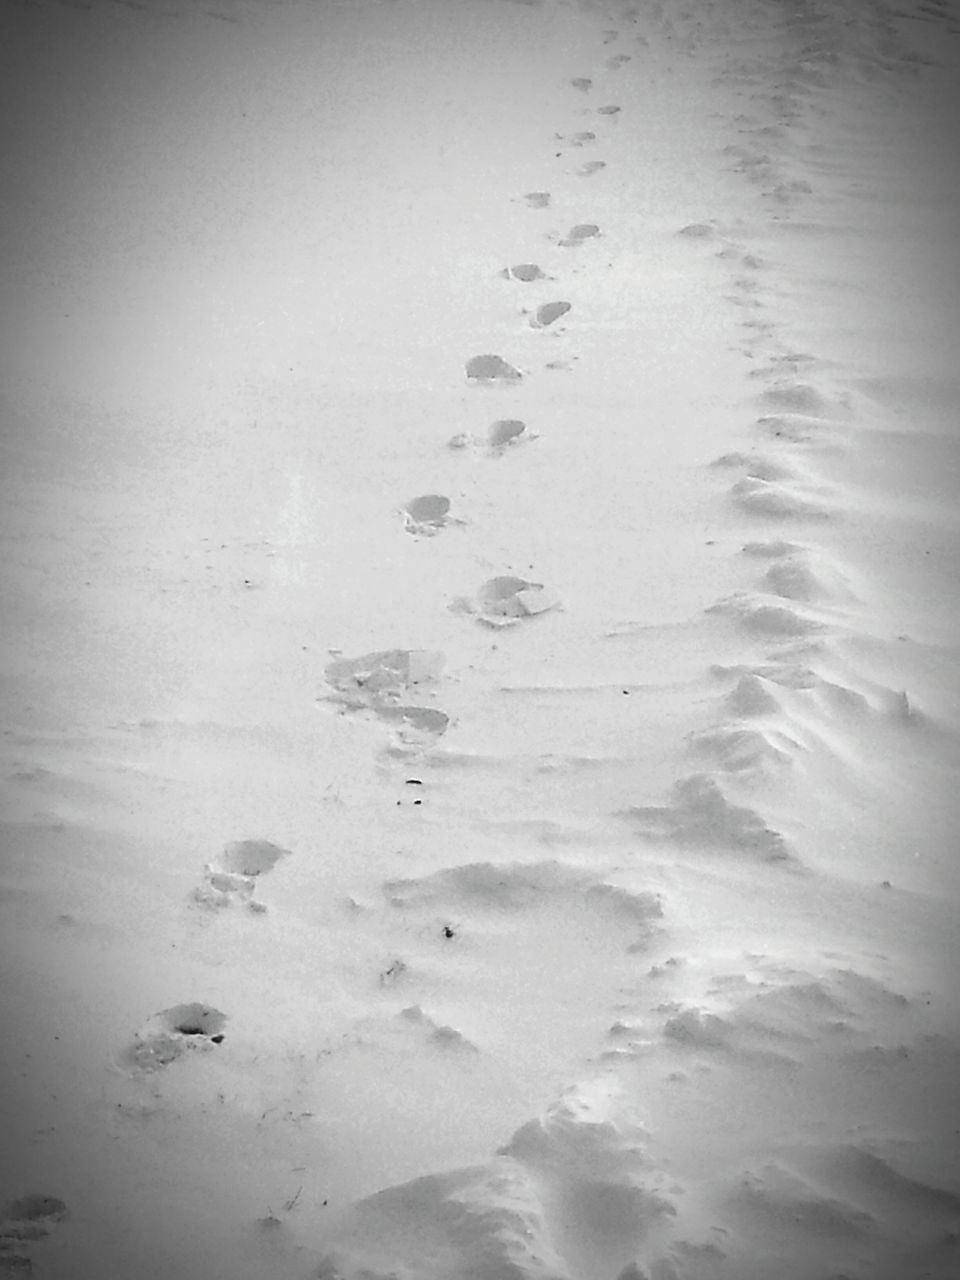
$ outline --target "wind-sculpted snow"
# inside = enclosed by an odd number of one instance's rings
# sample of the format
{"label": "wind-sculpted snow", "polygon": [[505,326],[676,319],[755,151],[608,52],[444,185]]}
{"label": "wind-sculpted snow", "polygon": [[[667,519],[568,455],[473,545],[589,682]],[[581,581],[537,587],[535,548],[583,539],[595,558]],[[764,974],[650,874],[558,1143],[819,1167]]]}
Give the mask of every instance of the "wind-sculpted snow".
{"label": "wind-sculpted snow", "polygon": [[960,1275],[958,952],[960,777],[958,434],[955,129],[960,40],[958,0],[899,7],[886,0],[199,0],[37,0],[0,7],[5,172],[2,523],[0,966],[3,972],[1,1274],[72,1280],[953,1280]]}

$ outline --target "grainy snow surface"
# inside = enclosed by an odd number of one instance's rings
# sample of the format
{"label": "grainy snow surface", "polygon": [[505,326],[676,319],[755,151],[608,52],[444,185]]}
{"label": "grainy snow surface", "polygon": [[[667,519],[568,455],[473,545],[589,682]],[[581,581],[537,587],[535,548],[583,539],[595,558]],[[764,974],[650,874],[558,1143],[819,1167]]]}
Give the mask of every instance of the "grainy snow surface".
{"label": "grainy snow surface", "polygon": [[960,5],[872,0],[7,0],[0,14],[2,577],[0,929],[0,1274],[44,1280],[952,1280],[960,1274],[960,252]]}

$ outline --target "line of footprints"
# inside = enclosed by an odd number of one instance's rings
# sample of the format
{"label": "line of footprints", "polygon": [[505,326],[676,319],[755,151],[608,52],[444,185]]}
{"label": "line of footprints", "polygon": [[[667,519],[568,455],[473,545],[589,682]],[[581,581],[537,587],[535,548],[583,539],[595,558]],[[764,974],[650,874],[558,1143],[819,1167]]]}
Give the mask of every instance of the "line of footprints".
{"label": "line of footprints", "polygon": [[[369,653],[350,660],[339,654],[324,672],[330,691],[326,698],[348,712],[368,711],[392,725],[403,743],[416,747],[427,744],[445,732],[450,719],[431,703],[430,689],[443,669],[443,654],[421,650],[391,650]],[[559,594],[545,584],[503,574],[483,582],[473,596],[458,597],[449,607],[493,629],[511,626],[560,606]],[[521,418],[498,418],[483,437],[459,433],[448,441],[448,448],[498,457],[538,437]],[[450,499],[437,493],[417,496],[398,510],[404,531],[417,538],[435,537],[447,527],[464,523],[451,513]],[[463,367],[468,384],[481,387],[520,385],[525,374],[498,352],[473,355]],[[546,330],[573,310],[570,301],[557,298],[520,311],[533,329]],[[498,277],[525,287],[556,280],[533,261],[504,266]],[[598,224],[585,222],[572,225],[565,234],[546,237],[563,248],[576,248],[602,235]],[[585,148],[600,141],[595,131],[584,130],[553,138],[571,148]],[[549,209],[552,193],[536,190],[519,197],[519,201],[535,211]],[[575,170],[580,177],[592,176],[606,167],[605,161],[593,158]],[[592,79],[577,76],[569,82],[574,90],[587,94],[594,88]],[[622,109],[612,104],[598,107],[595,114],[602,120],[614,119]],[[631,58],[624,54],[607,60],[606,67],[615,71]],[[551,361],[546,368],[566,367],[560,361]],[[606,32],[605,41],[615,38],[615,33]]]}
{"label": "line of footprints", "polygon": [[[736,595],[706,611],[730,615],[753,635],[783,646],[760,664],[711,669],[733,686],[722,701],[720,720],[690,740],[694,754],[711,756],[715,767],[680,779],[666,804],[635,807],[625,812],[641,835],[684,843],[723,842],[762,860],[782,863],[796,860],[789,839],[754,809],[730,802],[723,781],[730,776],[752,779],[779,768],[805,749],[803,734],[790,725],[790,702],[807,694],[828,713],[859,701],[882,714],[917,720],[905,695],[876,687],[871,699],[825,679],[805,664],[804,641],[833,625],[832,613],[816,614],[817,601],[840,607],[853,596],[844,576],[812,548],[781,538],[747,543],[741,550],[766,565],[763,596]],[[371,716],[391,730],[400,745],[391,754],[412,758],[447,732],[449,716],[433,702],[445,655],[437,651],[395,648],[350,657],[331,649],[322,698],[342,714]],[[730,487],[730,498],[746,515],[779,522],[828,520],[831,496],[814,476],[773,454],[727,453],[713,464],[743,473]],[[756,424],[770,446],[778,442],[799,446],[841,428],[852,414],[844,396],[834,401],[798,378],[804,363],[813,359],[786,352],[752,375],[770,380],[757,396],[764,411]],[[225,1040],[227,1015],[203,1002],[187,1002],[150,1017],[121,1055],[121,1064],[132,1074],[150,1074],[185,1056],[213,1052]],[[206,868],[192,896],[197,907],[207,910],[240,909],[257,915],[267,911],[256,890],[290,852],[266,840],[243,840],[228,844]],[[455,599],[449,608],[493,629],[523,625],[559,607],[559,597],[548,585],[504,573],[481,584],[472,596]],[[415,539],[432,539],[461,523],[446,496],[430,493],[414,497],[397,510],[401,530]],[[446,447],[498,459],[537,438],[522,419],[507,416],[494,421],[482,438],[460,433]],[[12,1241],[41,1233],[66,1213],[66,1206],[50,1197],[33,1196],[8,1206],[7,1236],[0,1231],[0,1253]],[[773,326],[755,315],[754,275],[763,264],[730,241],[717,256],[733,258],[748,273],[737,279],[738,305],[749,306],[747,355],[773,337]],[[470,386],[519,388],[525,374],[500,353],[485,352],[468,358],[463,369]],[[562,332],[561,321],[573,311],[569,300],[550,298],[520,312],[532,330]],[[535,262],[503,266],[498,278],[535,295],[556,281]],[[603,235],[598,224],[584,221],[546,239],[564,250],[577,251]],[[709,221],[680,228],[676,234],[715,253],[719,227]],[[552,138],[572,153],[587,152],[602,140],[594,128]],[[518,197],[518,203],[535,212],[551,208],[551,193],[536,190]],[[622,108],[611,103],[595,108],[596,128],[615,127]],[[587,180],[607,168],[604,160],[588,158],[573,173]],[[568,82],[572,93],[589,97],[595,88],[591,79],[580,75]],[[379,978],[386,985],[401,975],[405,964],[398,958]],[[406,777],[411,803],[420,804],[421,779]],[[401,1013],[408,1020],[429,1021],[416,1004]],[[603,64],[613,72],[631,59],[620,54]],[[433,1028],[451,1042],[463,1039],[451,1028]],[[786,729],[757,719],[766,716],[787,720]],[[607,45],[618,35],[608,31],[602,38]],[[568,368],[561,360],[544,368]]]}
{"label": "line of footprints", "polygon": [[[324,674],[328,691],[320,698],[347,714],[366,713],[393,729],[404,748],[417,751],[439,739],[449,726],[449,716],[433,704],[433,689],[445,663],[443,653],[419,649],[388,649],[348,659],[335,650]],[[227,1014],[201,1001],[189,1001],[152,1014],[118,1055],[118,1064],[132,1076],[149,1076],[185,1057],[214,1052],[227,1036]],[[261,916],[267,907],[256,895],[260,882],[292,852],[267,840],[243,840],[230,843],[207,866],[190,898],[195,908],[213,913],[239,909]],[[559,595],[545,584],[504,574],[484,582],[474,595],[452,601],[451,608],[493,628],[513,626],[559,607]],[[29,1260],[16,1246],[46,1233],[49,1225],[68,1214],[64,1203],[47,1196],[31,1196],[8,1206],[8,1224],[0,1232],[0,1265],[22,1266],[28,1275]],[[450,527],[463,523],[451,512],[451,502],[441,494],[421,494],[398,509],[402,529],[415,538],[434,538]],[[461,433],[448,440],[448,448],[498,458],[537,438],[522,420],[506,417],[493,422],[483,439]],[[487,352],[465,361],[466,380],[476,387],[518,387],[525,375],[500,354]],[[546,330],[572,311],[571,302],[552,299],[522,312],[532,329]],[[526,287],[556,280],[533,262],[518,262],[499,271],[499,279]],[[573,251],[603,234],[595,223],[576,223],[562,236],[547,237],[560,247]],[[597,145],[600,137],[591,129],[553,138],[576,150]],[[550,209],[550,192],[527,192],[519,200],[532,210]],[[605,169],[605,161],[591,158],[575,170],[577,177],[589,178]],[[604,105],[594,111],[600,123],[617,119],[621,106]],[[594,81],[578,76],[570,82],[572,90],[589,96]],[[604,63],[609,70],[619,70],[631,57],[621,54]],[[604,32],[605,45],[618,33]],[[544,367],[568,367],[557,360]],[[410,785],[420,787],[420,779],[408,778]]]}
{"label": "line of footprints", "polygon": [[[327,690],[319,700],[333,704],[341,714],[370,714],[394,732],[404,755],[415,754],[447,732],[449,716],[433,704],[433,691],[444,666],[444,654],[429,650],[389,649],[349,658],[333,649],[325,673]],[[163,1010],[148,1018],[117,1056],[117,1064],[132,1077],[147,1077],[181,1059],[214,1052],[226,1039],[227,1014],[201,1001],[190,1001]],[[256,892],[262,882],[291,852],[262,838],[230,842],[206,867],[190,898],[197,909],[213,913],[238,909],[258,916],[268,911]],[[472,596],[455,599],[449,607],[491,629],[514,626],[559,607],[559,596],[547,585],[504,573],[483,583]],[[53,1196],[34,1192],[0,1208],[0,1274],[31,1275],[31,1247],[70,1215],[65,1202]],[[782,474],[759,474],[755,460],[728,454],[715,465],[737,467],[750,462],[746,477],[732,488],[732,498],[747,511],[766,516],[811,518],[820,513],[808,498],[786,490]],[[830,414],[811,387],[779,382],[762,394],[770,413],[758,421],[776,436],[804,440],[807,431],[786,430],[793,423],[821,427]],[[681,796],[670,805],[631,811],[642,827],[652,824],[661,835],[685,837],[689,823],[707,813],[715,835],[718,796]],[[499,458],[537,438],[522,419],[504,417],[493,422],[483,438],[460,433],[447,442],[448,449]],[[448,497],[424,493],[398,508],[402,530],[416,539],[432,538],[463,522],[452,513]],[[523,372],[498,353],[481,353],[465,361],[465,377],[472,386],[516,387],[523,381]],[[573,310],[570,301],[557,298],[520,311],[533,330],[548,330]],[[521,262],[502,268],[498,277],[523,288],[552,283],[555,279],[534,262]],[[565,234],[546,237],[563,249],[577,249],[602,235],[597,223],[575,223]],[[771,858],[785,857],[781,836],[763,826],[747,831]],[[592,148],[601,140],[593,129],[553,138],[573,150]],[[744,551],[776,559],[795,550],[792,543],[752,544]],[[695,224],[678,230],[684,238],[709,242],[717,235],[715,225]],[[536,191],[518,197],[531,210],[549,209],[550,192]],[[606,169],[604,160],[588,159],[574,171],[586,179]],[[598,123],[615,122],[622,108],[610,103],[594,110]],[[568,83],[574,92],[588,96],[595,86],[589,77],[577,76]],[[681,783],[687,790],[712,786],[712,777],[700,774]],[[413,804],[420,804],[421,779],[406,778]],[[754,812],[724,808],[729,822],[744,814],[756,826]],[[632,59],[619,54],[603,64],[613,72]],[[741,680],[733,697],[749,700],[746,680]],[[744,844],[743,822],[735,822],[737,844]],[[616,31],[603,33],[604,44],[616,39]],[[545,368],[567,368],[561,361],[552,361]],[[788,598],[803,592],[782,590]],[[395,975],[389,969],[380,982]]]}
{"label": "line of footprints", "polygon": [[[437,740],[448,729],[449,717],[432,703],[431,689],[442,671],[445,656],[437,651],[393,649],[346,659],[335,650],[324,673],[329,691],[321,700],[333,703],[344,713],[369,712],[396,732],[402,743],[416,750]],[[118,1056],[119,1064],[133,1075],[148,1075],[187,1055],[210,1052],[225,1041],[226,1014],[202,1002],[189,1002],[161,1011],[148,1019]],[[257,884],[291,852],[269,841],[252,839],[232,842],[207,866],[191,897],[195,907],[214,912],[235,907],[259,915],[268,909],[257,897]],[[505,574],[484,582],[473,596],[454,600],[450,607],[493,629],[510,626],[558,607],[559,596],[544,584]],[[433,538],[447,528],[463,523],[452,512],[448,497],[428,493],[410,500],[398,511],[404,531],[417,538]],[[450,450],[470,450],[497,457],[537,437],[521,419],[505,418],[493,422],[483,440],[460,434],[447,442]],[[470,385],[520,385],[524,373],[499,354],[483,353],[466,360],[465,375]],[[570,301],[553,299],[523,313],[533,329],[546,330],[571,311]],[[502,268],[499,278],[525,286],[555,280],[535,263],[524,262]],[[598,224],[584,222],[551,239],[565,249],[580,246],[601,235]],[[595,131],[580,131],[554,139],[578,150],[598,142]],[[550,208],[550,193],[538,191],[520,197],[525,206],[540,210]],[[593,159],[578,167],[576,174],[587,178],[606,168],[603,160]],[[617,105],[604,105],[595,112],[601,121],[614,119],[621,111]],[[571,80],[572,89],[588,95],[594,83],[584,76]],[[614,71],[631,59],[628,54],[609,59],[605,66]],[[616,35],[606,32],[605,43]]]}

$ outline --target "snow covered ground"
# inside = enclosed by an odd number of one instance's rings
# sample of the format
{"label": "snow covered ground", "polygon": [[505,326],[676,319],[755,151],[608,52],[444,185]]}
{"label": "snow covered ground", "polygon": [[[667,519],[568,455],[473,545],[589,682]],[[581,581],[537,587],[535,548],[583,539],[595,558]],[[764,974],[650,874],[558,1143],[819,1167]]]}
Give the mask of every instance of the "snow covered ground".
{"label": "snow covered ground", "polygon": [[10,0],[0,15],[2,570],[0,1274],[76,1280],[947,1280],[960,1274],[960,429],[960,139],[960,5],[874,0]]}

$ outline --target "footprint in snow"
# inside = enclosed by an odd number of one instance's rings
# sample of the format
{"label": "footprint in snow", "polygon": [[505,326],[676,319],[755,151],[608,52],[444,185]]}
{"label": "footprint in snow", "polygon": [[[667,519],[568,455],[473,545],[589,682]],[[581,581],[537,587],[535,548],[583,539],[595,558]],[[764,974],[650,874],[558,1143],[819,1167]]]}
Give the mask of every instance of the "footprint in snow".
{"label": "footprint in snow", "polygon": [[501,576],[489,580],[483,584],[474,599],[459,598],[451,604],[452,611],[472,614],[485,624],[499,628],[512,625],[524,619],[559,607],[560,601],[556,593],[541,584],[510,576]]}
{"label": "footprint in snow", "polygon": [[492,456],[499,456],[507,449],[519,443],[538,438],[536,434],[529,431],[524,421],[515,419],[500,419],[491,424],[486,437],[472,437],[465,433],[461,433],[449,439],[447,447],[452,450],[461,450],[469,447]]}
{"label": "footprint in snow", "polygon": [[444,656],[437,651],[396,649],[369,653],[355,659],[338,659],[326,666],[325,676],[334,693],[323,700],[337,702],[346,711],[358,712],[369,711],[395,729],[402,743],[417,746],[441,736],[449,726],[449,715],[432,706],[410,704],[405,700],[411,696],[426,697],[425,686],[432,684],[439,675],[444,663]]}
{"label": "footprint in snow", "polygon": [[258,878],[272,870],[275,865],[291,852],[266,840],[250,839],[229,843],[217,858],[206,865],[202,883],[193,892],[193,902],[210,909],[222,909],[235,903],[245,905],[251,912],[262,914],[267,908],[261,903],[254,901],[254,894]]}
{"label": "footprint in snow", "polygon": [[119,1055],[120,1065],[142,1074],[152,1073],[189,1054],[208,1052],[223,1042],[226,1014],[199,1001],[172,1007],[153,1016],[137,1031],[133,1043]]}
{"label": "footprint in snow", "polygon": [[522,380],[522,373],[497,354],[483,354],[471,358],[465,365],[465,372],[468,380],[478,384],[489,385],[500,383],[516,383]]}
{"label": "footprint in snow", "polygon": [[491,452],[501,453],[507,448],[513,446],[522,440],[537,438],[528,431],[524,421],[513,419],[500,419],[491,424],[488,433],[488,444]]}
{"label": "footprint in snow", "polygon": [[539,306],[530,321],[531,327],[538,328],[546,328],[571,310],[571,303],[564,301],[556,301]]}
{"label": "footprint in snow", "polygon": [[455,518],[450,515],[451,501],[445,496],[434,494],[428,494],[413,499],[400,510],[405,531],[413,536],[426,537],[436,536],[444,527],[452,524],[463,525],[464,521]]}
{"label": "footprint in snow", "polygon": [[699,239],[703,240],[715,238],[717,232],[716,227],[708,223],[694,223],[686,225],[678,230],[677,235],[690,239]]}
{"label": "footprint in snow", "polygon": [[566,237],[557,242],[563,247],[576,247],[588,239],[594,238],[600,235],[600,230],[597,224],[577,224],[571,228]]}
{"label": "footprint in snow", "polygon": [[597,135],[591,131],[579,131],[571,135],[554,134],[558,141],[565,141],[575,147],[580,147],[589,145],[597,140]]}
{"label": "footprint in snow", "polygon": [[513,279],[525,283],[529,283],[541,279],[553,279],[547,276],[537,264],[527,263],[522,263],[513,266],[503,268],[499,274],[503,279]]}

